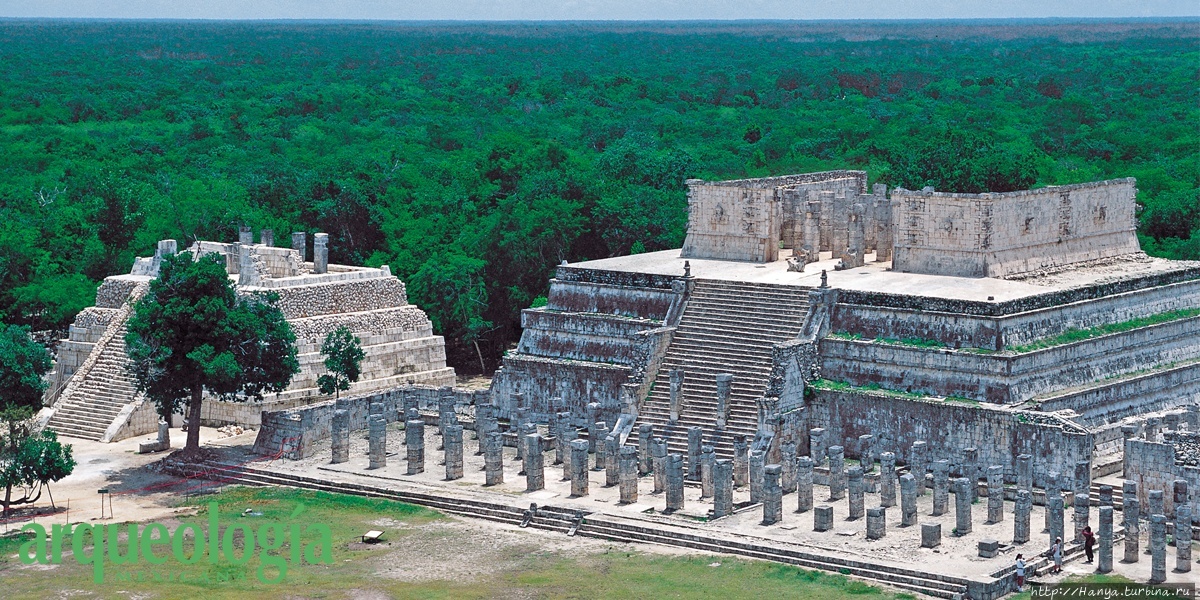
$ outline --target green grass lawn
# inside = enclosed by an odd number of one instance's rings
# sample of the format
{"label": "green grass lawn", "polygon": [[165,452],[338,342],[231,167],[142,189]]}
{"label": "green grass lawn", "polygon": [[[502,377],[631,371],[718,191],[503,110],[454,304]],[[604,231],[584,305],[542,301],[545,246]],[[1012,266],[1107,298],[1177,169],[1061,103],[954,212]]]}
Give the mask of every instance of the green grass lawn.
{"label": "green grass lawn", "polygon": [[[261,550],[244,566],[225,563],[181,565],[172,558],[163,566],[107,564],[105,583],[94,583],[90,566],[77,564],[65,547],[61,563],[55,566],[23,565],[16,552],[25,539],[0,539],[0,578],[4,583],[4,598],[51,598],[76,589],[70,597],[183,599],[204,598],[348,598],[350,590],[371,590],[397,598],[487,598],[499,596],[559,598],[728,598],[801,597],[818,599],[863,596],[883,599],[909,598],[836,575],[765,562],[742,560],[724,556],[666,556],[614,550],[578,555],[537,548],[538,539],[511,548],[514,559],[506,568],[474,578],[410,582],[375,575],[388,552],[420,554],[424,544],[445,543],[445,531],[432,532],[429,526],[445,517],[433,511],[397,502],[283,488],[231,488],[210,496],[190,499],[199,509],[196,517],[181,517],[182,522],[207,523],[207,504],[217,502],[223,529],[234,523],[327,524],[332,534],[331,564],[290,564],[285,580],[279,584],[262,583],[257,576]],[[383,529],[389,546],[366,549],[355,543],[368,529]],[[403,528],[372,525],[384,518],[404,523]],[[246,508],[262,516],[239,516]],[[290,549],[286,545],[277,553],[287,557]],[[136,581],[136,572],[151,580]],[[179,523],[166,523],[172,531]]]}

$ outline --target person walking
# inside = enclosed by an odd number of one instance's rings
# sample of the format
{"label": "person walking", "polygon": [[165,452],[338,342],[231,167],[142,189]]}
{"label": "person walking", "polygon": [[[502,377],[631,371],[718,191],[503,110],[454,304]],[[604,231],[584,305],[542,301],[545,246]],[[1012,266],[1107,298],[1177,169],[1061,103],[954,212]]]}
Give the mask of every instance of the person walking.
{"label": "person walking", "polygon": [[1015,566],[1016,592],[1022,592],[1025,581],[1026,564],[1023,558],[1023,555],[1019,553],[1016,557]]}
{"label": "person walking", "polygon": [[1092,531],[1090,526],[1085,526],[1081,534],[1084,542],[1084,547],[1086,558],[1086,563],[1093,563],[1094,557],[1094,547],[1096,542],[1094,533]]}

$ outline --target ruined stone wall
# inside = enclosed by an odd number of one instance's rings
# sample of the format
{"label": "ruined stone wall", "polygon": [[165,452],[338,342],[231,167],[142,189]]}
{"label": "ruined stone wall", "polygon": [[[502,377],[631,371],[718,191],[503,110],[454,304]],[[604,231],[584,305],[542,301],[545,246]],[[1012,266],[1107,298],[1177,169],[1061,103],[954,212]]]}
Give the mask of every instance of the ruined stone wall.
{"label": "ruined stone wall", "polygon": [[984,354],[940,348],[929,348],[864,341],[827,338],[821,341],[821,374],[827,379],[849,382],[856,385],[878,384],[885,388],[955,395],[993,402],[1009,403],[1018,402],[1069,387],[1089,384],[1111,376],[1200,358],[1200,317],[1193,317],[1021,354]]}
{"label": "ruined stone wall", "polygon": [[826,428],[829,445],[841,443],[849,456],[856,456],[858,435],[873,434],[878,450],[894,452],[898,461],[908,463],[913,443],[921,439],[928,443],[928,461],[947,459],[954,466],[961,465],[965,448],[977,448],[982,466],[999,465],[1005,467],[1006,481],[1015,481],[1015,457],[1026,452],[1034,457],[1035,484],[1041,486],[1048,471],[1058,471],[1069,481],[1073,476],[1075,462],[1091,459],[1093,440],[1091,434],[1051,416],[1028,411],[1008,411],[993,407],[918,399],[899,398],[882,394],[815,390],[808,399],[809,426]]}
{"label": "ruined stone wall", "polygon": [[893,268],[897,271],[971,277],[1009,277],[1038,270],[1139,252],[1134,214],[1135,180],[1129,178],[1006,193],[958,194],[930,191],[892,190],[892,201],[895,232]]}
{"label": "ruined stone wall", "polygon": [[[1070,329],[1087,329],[1181,309],[1200,307],[1200,278],[1187,281],[1081,300],[1062,305],[1044,307],[1006,315],[983,315],[905,307],[901,306],[868,305],[839,302],[833,319],[833,331],[858,334],[868,338],[914,338],[938,341],[953,347],[972,347],[999,350],[1007,346],[1021,345],[1060,334]],[[856,294],[847,291],[844,296]]]}
{"label": "ruined stone wall", "polygon": [[[308,317],[375,310],[408,305],[404,283],[394,277],[381,277],[376,270],[376,277],[327,283],[313,282],[268,290],[279,295],[277,304],[288,320]],[[257,288],[239,288],[240,292],[255,292],[263,289]]]}
{"label": "ruined stone wall", "polygon": [[[820,206],[820,224],[821,240],[816,240],[819,251],[836,251],[834,240],[847,240],[850,206],[861,201],[869,208],[874,197],[866,194],[866,173],[859,171],[846,172],[844,177],[815,181],[794,183],[780,189],[779,196],[781,207],[781,237],[784,248],[797,248],[803,244],[803,224],[810,202],[820,202],[820,191],[832,192],[828,203]],[[871,231],[874,221],[868,218],[867,231]]]}
{"label": "ruined stone wall", "polygon": [[1147,493],[1151,490],[1164,490],[1164,509],[1168,515],[1173,514],[1174,505],[1173,496],[1173,482],[1177,479],[1182,479],[1188,482],[1189,498],[1194,507],[1200,501],[1200,467],[1182,464],[1177,455],[1177,450],[1170,438],[1179,434],[1168,434],[1168,443],[1160,443],[1139,439],[1126,439],[1124,445],[1124,478],[1138,483],[1139,502],[1142,507],[1148,506]]}
{"label": "ruined stone wall", "polygon": [[[1146,413],[1171,409],[1193,403],[1200,398],[1200,361],[1186,364],[1120,380],[1102,383],[1079,390],[1073,390],[1049,397],[1038,399],[1041,409],[1048,412],[1070,409],[1081,415],[1075,421],[1096,427],[1108,424],[1119,424],[1122,419]],[[1098,443],[1118,439],[1120,435],[1119,427],[1104,439],[1098,439]]]}
{"label": "ruined stone wall", "polygon": [[587,403],[601,402],[603,420],[614,424],[621,411],[620,398],[621,385],[627,383],[632,373],[631,367],[619,364],[521,355],[509,355],[504,358],[503,366],[493,379],[492,389],[498,409],[496,414],[509,418],[515,408],[511,394],[521,393],[535,418],[544,421],[549,415],[551,398],[562,398],[568,410],[582,423],[587,414]]}

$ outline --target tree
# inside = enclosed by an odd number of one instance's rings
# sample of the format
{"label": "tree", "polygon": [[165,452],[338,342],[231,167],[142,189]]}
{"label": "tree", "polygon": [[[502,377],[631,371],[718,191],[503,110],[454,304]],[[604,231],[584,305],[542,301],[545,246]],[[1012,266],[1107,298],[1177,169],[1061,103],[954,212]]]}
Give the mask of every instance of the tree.
{"label": "tree", "polygon": [[361,373],[360,367],[364,354],[359,341],[347,327],[341,326],[327,334],[322,344],[321,352],[325,357],[324,364],[329,373],[318,377],[318,385],[322,394],[335,394],[335,399],[339,396],[339,392],[349,390],[350,384],[357,381]]}
{"label": "tree", "polygon": [[[42,395],[47,385],[43,378],[51,366],[51,359],[45,348],[33,341],[27,328],[10,325],[0,329],[0,419],[5,427],[5,432],[0,433],[0,483],[5,489],[4,501],[2,514],[6,514],[13,503],[12,488],[20,484],[21,452],[25,440],[30,437],[32,429],[30,419],[41,406]],[[31,502],[30,495],[26,493],[23,498],[17,499],[15,503]]]}
{"label": "tree", "polygon": [[7,485],[22,485],[27,489],[23,502],[32,502],[40,498],[41,491],[45,489],[50,497],[52,507],[54,507],[53,497],[49,492],[49,483],[58,481],[71,474],[76,465],[70,445],[65,445],[57,440],[57,434],[52,430],[47,429],[27,437],[21,442],[12,460],[4,462],[0,469],[0,479]]}
{"label": "tree", "polygon": [[282,392],[299,369],[294,335],[276,303],[276,294],[238,294],[218,254],[210,254],[194,259],[188,251],[164,259],[158,278],[151,282],[147,295],[137,303],[129,322],[126,340],[138,388],[157,404],[160,414],[170,414],[186,402],[188,429],[183,458],[191,460],[199,458],[199,426],[204,392],[229,400],[242,401],[252,398],[261,400],[264,392]]}

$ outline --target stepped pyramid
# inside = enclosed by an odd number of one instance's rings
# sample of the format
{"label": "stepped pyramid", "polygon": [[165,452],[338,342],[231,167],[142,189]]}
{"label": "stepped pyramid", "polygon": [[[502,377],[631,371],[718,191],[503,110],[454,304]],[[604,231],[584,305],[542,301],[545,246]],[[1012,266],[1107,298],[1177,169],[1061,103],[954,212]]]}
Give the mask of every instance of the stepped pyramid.
{"label": "stepped pyramid", "polygon": [[[753,437],[757,428],[757,398],[763,396],[771,373],[773,345],[794,339],[799,333],[808,309],[807,287],[698,279],[650,392],[627,443],[636,444],[639,424],[650,423],[655,426],[655,435],[668,440],[669,452],[687,454],[687,428],[699,425],[704,431],[704,443],[713,445],[719,457],[732,458],[734,436],[741,434]],[[734,374],[730,398],[730,418],[723,432],[716,429],[716,376],[723,373]],[[685,377],[682,388],[683,406],[678,423],[669,423],[670,370],[684,369]]]}
{"label": "stepped pyramid", "polygon": [[125,406],[135,401],[138,395],[133,378],[127,371],[128,360],[124,338],[127,332],[126,319],[109,326],[116,328],[114,335],[105,344],[87,376],[69,397],[64,397],[46,426],[60,435],[102,442],[107,430]]}

